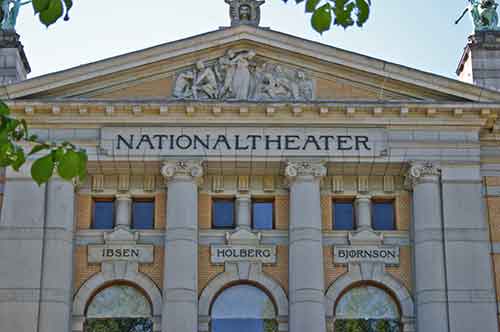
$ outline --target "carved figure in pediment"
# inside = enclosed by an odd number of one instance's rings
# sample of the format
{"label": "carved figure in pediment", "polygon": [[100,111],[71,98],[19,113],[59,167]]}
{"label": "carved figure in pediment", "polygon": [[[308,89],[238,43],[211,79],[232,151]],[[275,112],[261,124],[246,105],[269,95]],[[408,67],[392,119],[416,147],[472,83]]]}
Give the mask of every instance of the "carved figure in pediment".
{"label": "carved figure in pediment", "polygon": [[193,89],[192,89],[195,77],[195,73],[192,71],[186,71],[184,72],[183,72],[178,75],[175,83],[173,95],[177,98],[192,98],[193,96]]}
{"label": "carved figure in pediment", "polygon": [[198,61],[196,64],[197,75],[196,76],[196,80],[193,85],[193,97],[198,100],[199,93],[205,94],[209,99],[216,99],[218,96],[218,86],[216,76],[213,69],[209,67],[206,67],[203,61]]}
{"label": "carved figure in pediment", "polygon": [[313,100],[314,84],[312,79],[303,71],[285,65],[272,62],[268,62],[261,58],[257,58],[254,50],[248,49],[238,50],[230,49],[224,55],[217,59],[197,62],[194,66],[178,73],[172,95],[177,98],[201,100],[207,99],[218,100]]}
{"label": "carved figure in pediment", "polygon": [[232,90],[236,95],[236,99],[241,100],[245,100],[249,98],[250,89],[251,83],[250,62],[255,56],[255,52],[252,50],[241,53],[235,56],[232,62],[235,66],[234,76],[232,80]]}

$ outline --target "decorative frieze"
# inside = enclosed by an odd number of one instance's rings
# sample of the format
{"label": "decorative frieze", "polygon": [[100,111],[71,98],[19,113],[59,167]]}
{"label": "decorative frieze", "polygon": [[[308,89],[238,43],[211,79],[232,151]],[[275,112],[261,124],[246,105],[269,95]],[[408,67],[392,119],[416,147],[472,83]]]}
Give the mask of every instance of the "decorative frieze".
{"label": "decorative frieze", "polygon": [[212,191],[215,192],[223,192],[224,190],[224,176],[212,176]]}
{"label": "decorative frieze", "polygon": [[148,175],[144,177],[143,188],[144,191],[149,192],[153,192],[155,189],[156,179],[154,175]]}
{"label": "decorative frieze", "polygon": [[118,176],[118,191],[121,192],[125,192],[129,191],[130,187],[130,177],[131,176],[122,174]]}
{"label": "decorative frieze", "polygon": [[249,176],[238,176],[238,191],[241,192],[248,192],[249,190],[249,182],[250,180]]}
{"label": "decorative frieze", "polygon": [[367,176],[358,176],[357,186],[358,192],[362,193],[366,193],[369,192],[369,177]]}
{"label": "decorative frieze", "polygon": [[391,193],[395,191],[395,181],[394,176],[384,176],[383,179],[383,188],[384,192],[389,193]]}
{"label": "decorative frieze", "polygon": [[263,191],[266,192],[271,192],[275,191],[275,180],[274,176],[264,176],[263,179]]}
{"label": "decorative frieze", "polygon": [[344,190],[344,177],[342,176],[333,176],[332,179],[332,191],[335,193],[343,192]]}
{"label": "decorative frieze", "polygon": [[91,188],[93,192],[102,192],[104,189],[104,175],[93,175],[92,178]]}

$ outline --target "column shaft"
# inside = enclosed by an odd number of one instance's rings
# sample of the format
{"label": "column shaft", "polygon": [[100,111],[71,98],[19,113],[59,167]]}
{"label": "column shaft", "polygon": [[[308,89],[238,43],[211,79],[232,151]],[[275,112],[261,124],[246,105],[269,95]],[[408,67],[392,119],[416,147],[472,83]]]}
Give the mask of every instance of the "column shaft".
{"label": "column shaft", "polygon": [[443,168],[442,174],[443,210],[446,252],[447,276],[450,323],[450,332],[461,332],[474,331],[479,325],[483,331],[497,331],[496,295],[492,272],[491,251],[488,226],[483,204],[480,166],[467,166],[463,167]]}
{"label": "column shaft", "polygon": [[174,331],[197,332],[198,328],[198,203],[198,188],[195,174],[201,176],[201,166],[182,163],[167,163],[162,170],[162,174],[168,178],[167,211],[166,215],[168,221],[166,230],[165,251],[164,290],[162,320],[162,332]]}
{"label": "column shaft", "polygon": [[248,195],[241,195],[236,198],[236,221],[238,229],[242,229],[251,230],[251,197]]}
{"label": "column shaft", "polygon": [[[288,165],[287,170],[288,175],[293,174],[297,175],[290,179],[290,215],[289,238],[289,253],[290,307],[289,328],[290,332],[300,332],[307,331],[322,332],[326,331],[324,300],[324,276],[320,192],[320,178],[314,172],[310,170],[310,166],[302,166]],[[327,170],[323,170],[319,173],[324,174]]]}
{"label": "column shaft", "polygon": [[116,195],[116,215],[115,226],[117,227],[119,226],[129,228],[131,227],[131,216],[132,198],[128,195]]}
{"label": "column shaft", "polygon": [[45,244],[44,250],[40,316],[39,332],[69,331],[71,320],[73,277],[73,237],[75,216],[74,211],[75,197],[73,183],[58,179],[52,179],[47,185],[47,214]]}
{"label": "column shaft", "polygon": [[360,230],[372,229],[371,220],[371,196],[357,196],[355,203],[356,209],[357,229]]}
{"label": "column shaft", "polygon": [[445,267],[441,211],[441,199],[439,183],[439,171],[430,164],[413,165],[409,175],[413,182],[413,209],[414,215],[413,230],[414,254],[414,272],[417,318],[417,331],[422,332],[432,331],[437,332],[448,332],[448,319],[446,296]]}

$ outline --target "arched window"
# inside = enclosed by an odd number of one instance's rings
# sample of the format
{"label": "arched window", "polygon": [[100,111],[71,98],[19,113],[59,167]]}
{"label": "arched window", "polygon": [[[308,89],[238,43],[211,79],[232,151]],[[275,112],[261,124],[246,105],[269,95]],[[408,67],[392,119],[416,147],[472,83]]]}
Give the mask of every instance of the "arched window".
{"label": "arched window", "polygon": [[335,332],[401,332],[400,316],[398,306],[390,294],[379,288],[371,286],[362,286],[351,289],[341,297],[336,306],[335,313]]}
{"label": "arched window", "polygon": [[274,332],[278,331],[278,324],[276,318],[276,309],[274,304],[267,294],[258,288],[250,285],[237,285],[224,290],[213,302],[211,313],[211,332]]}
{"label": "arched window", "polygon": [[151,318],[151,305],[147,298],[138,290],[133,287],[125,285],[115,285],[104,289],[95,295],[88,305],[86,315],[86,319],[84,331],[87,332],[152,332],[153,328],[153,324]]}

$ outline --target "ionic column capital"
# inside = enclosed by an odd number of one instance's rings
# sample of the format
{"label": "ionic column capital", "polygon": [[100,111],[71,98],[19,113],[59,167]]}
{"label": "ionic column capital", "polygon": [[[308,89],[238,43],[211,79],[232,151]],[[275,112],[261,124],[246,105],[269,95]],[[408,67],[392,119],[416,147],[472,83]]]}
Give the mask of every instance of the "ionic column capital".
{"label": "ionic column capital", "polygon": [[440,175],[440,170],[434,163],[429,161],[423,162],[412,162],[407,174],[406,175],[406,179],[405,183],[409,188],[413,188],[416,185],[425,182],[437,182]]}
{"label": "ionic column capital", "polygon": [[161,170],[161,174],[168,180],[178,177],[184,177],[182,178],[190,177],[196,180],[203,176],[203,172],[202,161],[189,161],[179,160],[177,161],[168,161],[163,163]]}
{"label": "ionic column capital", "polygon": [[327,172],[327,169],[324,162],[310,162],[305,161],[301,162],[288,162],[285,171],[285,175],[289,180],[293,180],[299,177],[304,177],[302,176],[309,177],[320,178],[326,176]]}

